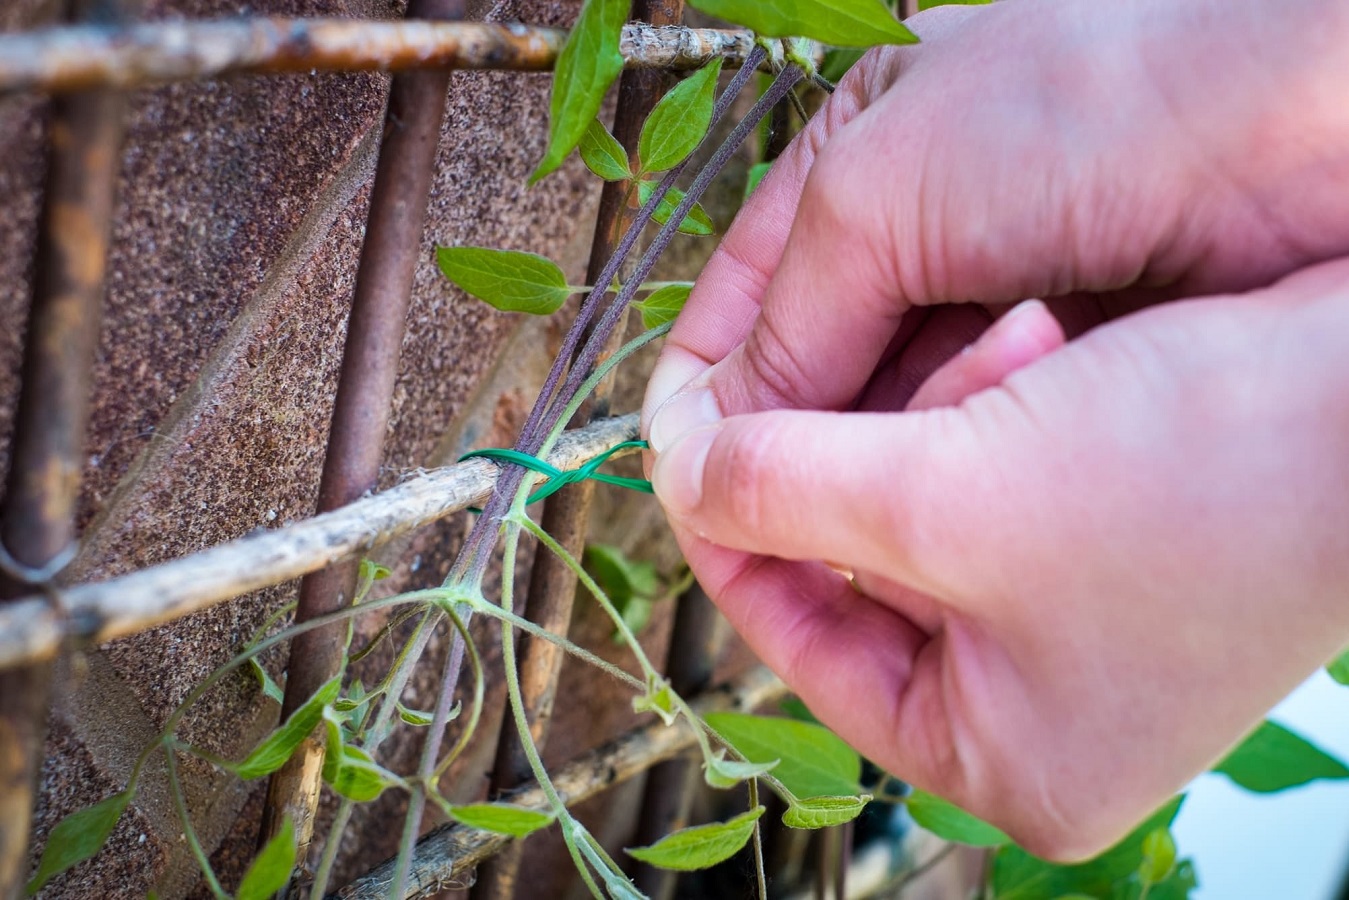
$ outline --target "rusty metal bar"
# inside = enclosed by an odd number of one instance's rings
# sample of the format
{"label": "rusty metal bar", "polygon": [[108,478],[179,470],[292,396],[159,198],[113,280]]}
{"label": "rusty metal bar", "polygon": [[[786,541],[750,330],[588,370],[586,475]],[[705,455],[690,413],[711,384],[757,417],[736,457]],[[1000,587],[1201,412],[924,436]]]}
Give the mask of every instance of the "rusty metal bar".
{"label": "rusty metal bar", "polygon": [[[14,600],[37,586],[46,588],[71,556],[75,540],[75,512],[83,464],[93,368],[98,342],[107,254],[124,129],[125,99],[117,92],[100,91],[68,96],[55,102],[50,117],[47,189],[39,232],[35,278],[5,498],[0,514],[0,544],[5,549],[0,591],[7,612],[19,607]],[[52,670],[43,662],[0,674],[0,897],[18,896],[24,882],[27,841],[45,734]],[[73,17],[117,21],[131,12],[132,2],[73,4]]]}
{"label": "rusty metal bar", "polygon": [[[521,635],[518,654],[521,692],[533,742],[541,748],[546,744],[564,652],[556,644],[528,635]],[[577,586],[576,574],[555,555],[544,553],[536,558],[531,573],[525,616],[548,631],[565,636],[569,628]],[[627,70],[620,81],[613,133],[627,151],[635,171],[641,126],[668,86],[669,77],[661,71]],[[636,216],[629,204],[627,183],[607,182],[602,191],[587,272],[587,284],[597,284],[622,235]],[[541,526],[575,557],[580,559],[587,537],[594,485],[586,482],[559,493],[546,507]],[[474,900],[511,900],[514,896],[525,842],[512,842],[483,866],[471,895]],[[490,790],[494,797],[510,791],[530,779],[530,769],[521,738],[510,716],[505,719],[499,739]],[[683,0],[636,0],[631,15],[653,26],[677,25],[683,18]],[[577,428],[594,417],[607,415],[612,383],[604,383],[568,424]],[[623,342],[623,328],[616,329],[606,352],[611,352]]]}
{"label": "rusty metal bar", "polygon": [[[695,585],[678,600],[671,636],[666,672],[672,687],[682,696],[692,696],[704,690],[710,681],[715,663],[724,644],[726,633],[720,614],[701,588]],[[641,806],[641,813],[632,845],[646,846],[687,825],[695,793],[702,782],[699,762],[688,758],[673,758],[656,765],[648,775]],[[638,889],[653,900],[668,900],[673,896],[677,880],[675,872],[640,863],[633,866],[634,881]]]}
{"label": "rusty metal bar", "polygon": [[[246,73],[376,70],[427,68],[494,69],[533,71],[550,70],[567,36],[561,29],[515,24],[245,17],[224,20],[147,23],[123,27],[79,26],[43,29],[0,36],[0,93],[18,91],[69,91],[100,87],[128,88]],[[637,24],[625,26],[621,48],[630,68],[691,69],[720,56],[728,67],[740,64],[753,49],[753,38],[747,31],[658,27]]]}
{"label": "rusty metal bar", "polygon": [[[375,488],[382,459],[416,266],[420,251],[451,72],[448,68],[401,72],[392,81],[356,283],[317,505],[320,514],[352,503]],[[271,778],[260,838],[265,844],[289,816],[295,824],[301,861],[306,857],[320,793],[324,743],[310,737]],[[291,646],[282,714],[283,720],[342,669],[345,623],[297,635]],[[350,559],[305,577],[300,586],[296,622],[302,622],[336,611],[349,602],[355,588],[359,560]],[[407,14],[414,19],[460,20],[465,14],[465,0],[412,0]]]}
{"label": "rusty metal bar", "polygon": [[[565,804],[571,806],[584,801],[649,769],[653,765],[694,746],[694,733],[685,721],[669,727],[658,721],[621,736],[566,765],[552,775],[553,783]],[[402,900],[437,896],[439,892],[464,886],[472,870],[507,844],[509,838],[456,825],[443,826],[428,833],[418,843],[413,857],[409,887]],[[787,696],[788,688],[764,667],[756,667],[733,681],[693,699],[691,706],[699,716],[721,711],[751,711]],[[389,860],[330,896],[334,900],[386,900],[395,861]],[[505,799],[520,808],[548,812],[548,800],[538,786],[531,783]]]}
{"label": "rusty metal bar", "polygon": [[[30,595],[0,607],[0,670],[49,659],[64,646],[85,647],[147,630],[249,592],[295,579],[474,505],[480,505],[492,494],[500,468],[487,460],[476,459],[416,475],[386,492],[362,499],[339,510],[234,541],[114,579],[62,589],[59,610],[43,596]],[[587,428],[566,433],[548,460],[558,469],[572,470],[618,443],[636,438],[639,417],[635,414],[595,422]]]}

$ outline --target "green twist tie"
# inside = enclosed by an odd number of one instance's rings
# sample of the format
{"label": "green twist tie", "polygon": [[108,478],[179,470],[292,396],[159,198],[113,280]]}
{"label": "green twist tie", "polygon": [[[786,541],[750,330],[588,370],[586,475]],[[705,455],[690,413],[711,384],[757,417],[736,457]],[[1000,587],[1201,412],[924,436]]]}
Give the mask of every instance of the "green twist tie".
{"label": "green twist tie", "polygon": [[526,503],[531,504],[550,496],[569,484],[591,480],[647,493],[653,493],[651,482],[645,479],[620,476],[598,472],[599,468],[618,452],[629,449],[648,449],[649,445],[646,441],[627,441],[618,444],[574,470],[560,470],[547,462],[525,453],[510,449],[487,449],[471,452],[460,457],[460,461],[480,457],[504,463],[512,463],[548,476],[548,480],[526,499]]}

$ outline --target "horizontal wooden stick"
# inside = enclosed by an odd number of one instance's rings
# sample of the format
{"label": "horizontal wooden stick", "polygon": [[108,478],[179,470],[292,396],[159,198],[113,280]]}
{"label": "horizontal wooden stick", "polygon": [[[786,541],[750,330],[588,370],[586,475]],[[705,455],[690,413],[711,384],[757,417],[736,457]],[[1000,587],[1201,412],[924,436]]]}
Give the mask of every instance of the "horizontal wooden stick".
{"label": "horizontal wooden stick", "polygon": [[[152,22],[119,27],[69,26],[0,35],[0,93],[27,90],[60,92],[100,87],[129,88],[232,74],[425,68],[544,70],[551,69],[568,33],[556,28],[485,23],[246,17],[225,20]],[[735,66],[754,48],[750,32],[651,26],[636,23],[625,26],[621,47],[629,68],[696,68],[717,57]]]}
{"label": "horizontal wooden stick", "polygon": [[[394,488],[332,511],[282,528],[257,534],[110,580],[62,589],[52,598],[35,596],[0,605],[0,670],[52,657],[64,646],[81,647],[136,633],[258,589],[280,584],[359,553],[456,512],[485,503],[495,484],[499,465],[484,459],[471,460],[415,475]],[[639,417],[635,414],[603,420],[565,434],[548,460],[558,469],[572,470],[619,443],[636,438]]]}
{"label": "horizontal wooden stick", "polygon": [[[690,726],[683,720],[671,727],[658,721],[627,733],[564,766],[551,776],[558,793],[568,806],[582,802],[692,747],[696,739]],[[511,838],[458,825],[447,825],[431,831],[417,843],[413,856],[405,898],[426,898],[468,883],[471,870],[501,849]],[[750,711],[787,695],[787,687],[765,667],[756,667],[728,684],[705,693],[691,703],[698,715],[723,711]],[[334,900],[385,900],[388,896],[395,861],[389,860],[330,896]],[[549,812],[548,801],[541,788],[532,782],[504,800],[521,809]]]}

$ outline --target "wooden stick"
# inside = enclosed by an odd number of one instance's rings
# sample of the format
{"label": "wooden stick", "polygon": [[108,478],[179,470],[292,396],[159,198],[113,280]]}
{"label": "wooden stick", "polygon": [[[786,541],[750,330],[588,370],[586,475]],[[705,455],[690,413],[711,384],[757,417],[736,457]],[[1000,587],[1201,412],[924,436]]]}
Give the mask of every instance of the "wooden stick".
{"label": "wooden stick", "polygon": [[[551,69],[567,35],[563,30],[538,26],[446,22],[242,17],[209,21],[167,21],[109,28],[93,26],[55,27],[0,36],[0,93],[25,90],[66,91],[98,87],[128,88],[245,73],[381,70],[418,68],[495,69],[538,71]],[[754,46],[750,32],[651,26],[636,23],[625,26],[621,47],[628,67],[694,69],[719,56],[732,66],[742,62]]]}
{"label": "wooden stick", "polygon": [[[497,464],[484,459],[473,459],[447,467],[417,474],[395,488],[286,527],[243,538],[172,561],[103,582],[80,585],[60,591],[54,599],[32,595],[0,607],[0,670],[53,657],[64,645],[83,647],[140,632],[252,591],[285,582],[371,548],[434,521],[484,502],[492,491],[499,471]],[[574,469],[613,446],[636,437],[639,416],[635,414],[603,420],[565,434],[548,461],[561,470]]]}

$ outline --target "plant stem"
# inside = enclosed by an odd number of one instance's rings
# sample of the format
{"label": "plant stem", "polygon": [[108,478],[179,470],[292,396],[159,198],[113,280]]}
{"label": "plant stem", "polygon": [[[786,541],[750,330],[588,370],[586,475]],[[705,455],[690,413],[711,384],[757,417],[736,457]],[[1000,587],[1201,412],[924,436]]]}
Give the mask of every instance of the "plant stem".
{"label": "plant stem", "polygon": [[213,870],[209,858],[201,844],[190,816],[183,793],[176,760],[176,747],[172,741],[165,741],[165,748],[169,787],[173,802],[183,828],[184,835],[212,894],[219,900],[230,900],[230,896],[223,888]]}
{"label": "plant stem", "polygon": [[[761,817],[754,822],[751,840],[753,849],[758,895],[759,900],[767,900],[768,896],[765,867],[763,855]],[[750,809],[757,809],[760,805],[757,778],[750,778],[748,784],[748,797]]]}

